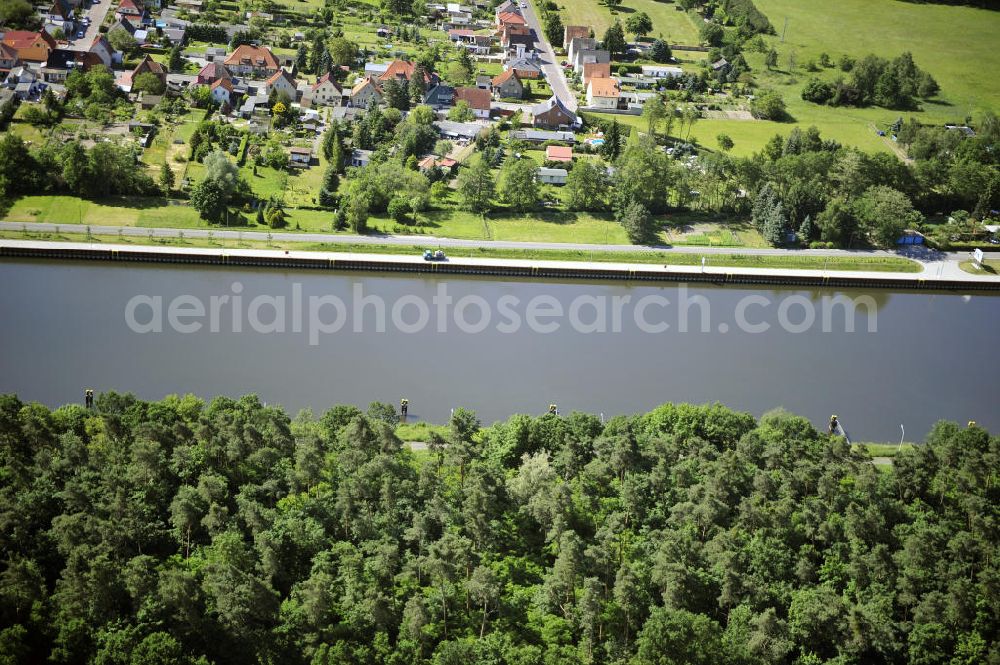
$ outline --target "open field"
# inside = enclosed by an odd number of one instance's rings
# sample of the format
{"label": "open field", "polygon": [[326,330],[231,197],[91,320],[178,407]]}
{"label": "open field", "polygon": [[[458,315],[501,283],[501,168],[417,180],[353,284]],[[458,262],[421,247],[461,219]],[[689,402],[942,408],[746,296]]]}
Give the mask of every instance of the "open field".
{"label": "open field", "polygon": [[[411,246],[395,245],[313,243],[209,240],[200,238],[163,238],[148,240],[139,238],[77,234],[33,233],[29,231],[0,231],[0,238],[79,242],[83,241],[141,245],[161,245],[199,247],[261,248],[401,255],[420,255],[424,249],[434,248],[433,243],[420,244],[418,237]],[[897,257],[826,257],[791,255],[750,255],[735,253],[707,256],[709,267],[785,268],[823,271],[828,270],[855,270],[871,272],[920,272],[921,266],[914,261]],[[599,251],[512,249],[480,247],[476,248],[448,248],[448,255],[454,257],[603,262],[660,265],[702,266],[702,257],[696,254],[688,254],[661,252],[603,252]]]}
{"label": "open field", "polygon": [[[775,134],[787,135],[795,126],[817,126],[823,136],[866,151],[893,151],[889,139],[877,136],[875,129],[884,129],[899,117],[914,117],[926,124],[964,123],[967,116],[976,117],[986,110],[1000,110],[1000,86],[993,84],[991,72],[1000,71],[1000,49],[995,49],[996,35],[1000,33],[1000,13],[967,7],[908,3],[895,0],[846,0],[829,5],[786,0],[759,0],[758,7],[766,13],[779,34],[764,38],[779,54],[778,66],[771,72],[764,65],[764,54],[747,52],[745,56],[760,87],[774,89],[785,99],[790,122],[748,120],[700,119],[691,130],[691,138],[708,149],[718,149],[716,137],[725,132],[736,142],[732,154],[745,157],[759,150]],[[835,64],[843,54],[857,59],[871,53],[891,59],[907,51],[912,52],[917,65],[931,73],[942,87],[938,98],[922,102],[920,110],[903,111],[880,108],[828,107],[807,102],[801,99],[802,89],[813,76],[828,81],[851,75],[836,67],[806,72],[806,64],[826,52]],[[608,10],[594,0],[567,3],[567,12],[579,12],[580,16],[607,14]],[[645,123],[639,117],[617,116],[621,123],[643,128]],[[780,34],[787,16],[789,20],[783,43]]]}
{"label": "open field", "polygon": [[[557,0],[564,25],[592,25],[598,40],[617,17],[624,24],[630,14],[643,11],[649,15],[653,23],[654,28],[650,36],[655,37],[662,35],[670,43],[693,45],[698,43],[698,28],[693,16],[687,12],[678,11],[676,3],[667,3],[654,0],[625,0],[616,10],[614,14],[599,0]],[[634,37],[629,34],[628,39]]]}
{"label": "open field", "polygon": [[[464,210],[452,208],[419,214],[420,226],[404,226],[386,217],[373,216],[368,221],[372,233],[425,235],[458,239],[629,245],[629,241],[623,228],[608,213],[560,212],[511,213],[498,210],[484,218]],[[86,200],[71,196],[47,195],[23,197],[15,202],[4,217],[4,221],[25,223],[40,222],[70,224],[176,228],[220,228],[201,219],[195,210],[183,201],[170,202],[161,198],[120,197],[98,201]],[[660,241],[673,245],[720,246],[737,248],[766,246],[760,234],[743,222],[720,219],[697,213],[671,213],[662,218],[665,229]],[[288,226],[284,231],[331,232],[332,211],[287,207]],[[314,166],[304,175],[289,177],[285,191],[285,202],[308,205],[307,199],[315,190],[307,187],[305,178],[320,178],[321,170]],[[258,169],[260,177],[251,181],[255,192],[263,198],[279,190],[278,172],[262,167]],[[247,218],[247,230],[266,230]],[[232,225],[239,226],[234,210]]]}

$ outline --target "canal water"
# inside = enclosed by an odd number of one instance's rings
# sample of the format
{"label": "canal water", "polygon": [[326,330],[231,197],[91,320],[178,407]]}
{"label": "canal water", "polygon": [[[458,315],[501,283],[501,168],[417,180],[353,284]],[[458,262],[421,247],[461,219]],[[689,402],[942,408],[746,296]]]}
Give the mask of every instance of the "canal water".
{"label": "canal water", "polygon": [[[309,407],[318,414],[333,404],[410,399],[410,418],[445,423],[453,407],[473,408],[487,424],[515,413],[539,414],[555,403],[563,414],[575,410],[611,415],[644,411],[664,402],[720,403],[758,415],[779,406],[809,418],[820,427],[836,412],[854,440],[899,441],[903,425],[907,440],[921,441],[935,420],[974,421],[1000,432],[1000,296],[982,295],[718,287],[593,281],[543,282],[324,272],[17,260],[0,263],[0,390],[53,406],[82,399],[83,389],[130,391],[147,400],[189,391],[204,397],[253,393],[292,412]],[[856,303],[853,315],[847,315],[846,300]]]}

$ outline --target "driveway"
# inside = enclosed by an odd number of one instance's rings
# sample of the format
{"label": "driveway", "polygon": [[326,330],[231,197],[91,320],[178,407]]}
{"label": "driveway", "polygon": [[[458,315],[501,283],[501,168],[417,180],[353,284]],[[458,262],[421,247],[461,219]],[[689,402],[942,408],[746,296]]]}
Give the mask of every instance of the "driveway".
{"label": "driveway", "polygon": [[566,107],[575,112],[578,107],[576,96],[570,89],[568,85],[562,69],[552,47],[545,38],[543,30],[532,3],[528,2],[527,7],[521,10],[529,28],[534,31],[536,39],[536,45],[541,54],[542,69],[549,84],[554,93]]}
{"label": "driveway", "polygon": [[99,28],[103,23],[107,14],[111,9],[113,0],[102,0],[98,3],[92,4],[85,13],[90,19],[90,24],[87,29],[84,37],[79,39],[74,39],[70,47],[71,50],[84,52],[89,51],[91,45],[99,33]]}

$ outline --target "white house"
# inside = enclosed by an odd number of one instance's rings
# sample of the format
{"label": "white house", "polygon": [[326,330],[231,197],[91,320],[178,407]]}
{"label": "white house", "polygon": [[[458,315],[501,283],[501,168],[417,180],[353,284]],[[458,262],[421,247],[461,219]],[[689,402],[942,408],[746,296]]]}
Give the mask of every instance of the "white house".
{"label": "white house", "polygon": [[587,106],[592,108],[609,109],[617,109],[620,96],[620,89],[617,80],[613,78],[591,78],[588,84],[586,96]]}
{"label": "white house", "polygon": [[540,167],[538,167],[537,178],[539,182],[547,184],[560,185],[565,185],[567,180],[568,172],[566,169],[559,169]]}
{"label": "white house", "polygon": [[368,165],[373,151],[360,149],[354,149],[352,152],[350,165],[353,167],[364,167]]}
{"label": "white house", "polygon": [[210,89],[212,100],[221,105],[232,105],[233,97],[233,86],[230,79],[226,78],[220,78],[211,84]]}
{"label": "white house", "polygon": [[647,78],[664,79],[682,76],[684,71],[678,67],[663,65],[641,65],[642,75]]}

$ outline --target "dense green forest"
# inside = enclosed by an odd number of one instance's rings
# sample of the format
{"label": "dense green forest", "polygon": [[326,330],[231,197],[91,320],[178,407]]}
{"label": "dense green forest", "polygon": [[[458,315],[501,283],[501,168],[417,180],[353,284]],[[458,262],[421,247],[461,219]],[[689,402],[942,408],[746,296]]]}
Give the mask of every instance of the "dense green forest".
{"label": "dense green forest", "polygon": [[924,445],[901,453],[890,471],[879,471],[864,452],[815,430],[807,420],[781,411],[757,419],[719,406],[664,405],[644,415],[602,421],[587,414],[519,416],[483,429],[472,412],[456,410],[447,438],[434,436],[428,451],[410,452],[395,435],[392,408],[336,406],[318,418],[305,411],[294,418],[252,396],[204,402],[188,395],[152,403],[105,392],[91,412],[73,404],[55,410],[0,396],[0,547],[0,663],[353,663],[520,664],[1000,663],[1000,556],[1000,439],[975,426],[936,424]]}

